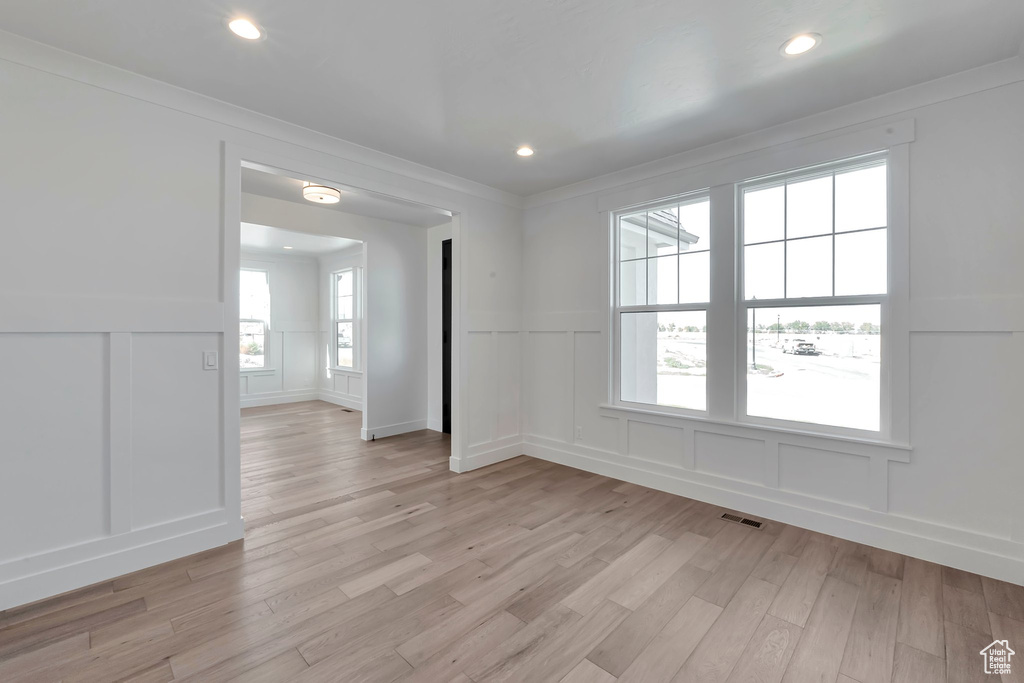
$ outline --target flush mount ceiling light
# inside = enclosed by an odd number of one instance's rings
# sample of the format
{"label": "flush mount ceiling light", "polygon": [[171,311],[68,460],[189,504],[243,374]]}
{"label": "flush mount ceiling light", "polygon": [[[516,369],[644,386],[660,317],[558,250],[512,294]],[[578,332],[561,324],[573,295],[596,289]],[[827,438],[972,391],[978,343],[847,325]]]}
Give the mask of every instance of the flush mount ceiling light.
{"label": "flush mount ceiling light", "polygon": [[516,151],[516,155],[523,157],[529,157],[534,154],[534,150],[530,147],[525,145],[519,147]]}
{"label": "flush mount ceiling light", "polygon": [[287,250],[291,250],[294,248],[291,246],[283,246],[283,249]]}
{"label": "flush mount ceiling light", "polygon": [[786,41],[780,48],[780,52],[786,56],[795,56],[803,54],[817,47],[821,42],[822,38],[820,34],[814,33],[803,33],[795,36]]}
{"label": "flush mount ceiling light", "polygon": [[236,35],[247,40],[260,40],[266,38],[266,32],[259,26],[250,20],[245,18],[236,18],[228,21],[228,28]]}
{"label": "flush mount ceiling light", "polygon": [[341,191],[335,188],[304,182],[302,192],[304,198],[315,203],[330,204],[339,203],[341,196]]}

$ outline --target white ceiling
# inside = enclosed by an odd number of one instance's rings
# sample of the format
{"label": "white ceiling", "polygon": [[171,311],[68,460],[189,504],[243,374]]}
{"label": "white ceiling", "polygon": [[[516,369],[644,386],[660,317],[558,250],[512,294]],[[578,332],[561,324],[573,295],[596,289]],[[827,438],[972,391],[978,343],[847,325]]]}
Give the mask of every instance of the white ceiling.
{"label": "white ceiling", "polygon": [[[332,236],[318,235],[295,232],[274,227],[242,222],[241,227],[241,247],[243,251],[252,251],[282,255],[303,256],[316,256],[362,245],[361,241]],[[293,249],[285,249],[286,245]]]}
{"label": "white ceiling", "polygon": [[242,172],[241,191],[246,193],[284,200],[322,209],[371,217],[426,228],[437,226],[450,221],[451,213],[443,210],[341,185],[335,185],[342,193],[341,201],[335,204],[324,204],[312,203],[302,197],[302,180],[251,168],[243,167]]}
{"label": "white ceiling", "polygon": [[[0,28],[263,113],[525,196],[1019,54],[1024,31],[1024,2],[1017,0],[559,0],[394,0],[385,3],[348,0],[169,2],[165,0],[106,0],[102,1],[4,0]],[[241,7],[269,31],[266,41],[246,42],[226,32],[225,18]],[[789,35],[812,30],[825,36],[821,47],[798,59],[782,59],[778,47]],[[538,154],[526,160],[512,154],[520,143],[533,144]]]}

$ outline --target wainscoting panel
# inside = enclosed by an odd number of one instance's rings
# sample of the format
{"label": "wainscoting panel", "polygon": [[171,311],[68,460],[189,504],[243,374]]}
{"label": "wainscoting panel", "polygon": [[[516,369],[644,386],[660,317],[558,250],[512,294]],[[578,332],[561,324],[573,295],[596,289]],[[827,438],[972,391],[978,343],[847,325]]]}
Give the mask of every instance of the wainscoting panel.
{"label": "wainscoting panel", "polygon": [[[524,314],[523,389],[524,431],[522,453],[829,534],[1014,582],[1024,582],[1024,526],[1015,515],[999,513],[1024,466],[1011,457],[998,474],[977,468],[971,452],[982,447],[991,459],[993,444],[1024,443],[1024,423],[1009,416],[1018,407],[1024,365],[1018,362],[1024,347],[1020,333],[915,331],[912,335],[913,446],[799,433],[613,406],[608,398],[608,340],[598,313]],[[966,487],[995,491],[990,500],[965,510],[975,493],[958,494]],[[1016,328],[1013,320],[996,328]]]}
{"label": "wainscoting panel", "polygon": [[765,441],[697,431],[694,438],[695,469],[701,472],[746,482],[760,484],[763,480],[763,472],[765,453]]}
{"label": "wainscoting panel", "polygon": [[680,428],[637,422],[628,422],[628,456],[651,462],[680,467],[682,463],[686,436],[685,430]]}
{"label": "wainscoting panel", "polygon": [[[43,306],[28,326],[32,331],[0,332],[0,354],[9,359],[4,382],[9,391],[0,392],[0,445],[4,472],[0,479],[0,517],[12,523],[0,525],[0,610],[12,607],[241,538],[242,520],[227,511],[221,426],[223,368],[204,370],[204,353],[212,351],[224,358],[222,323],[209,313],[220,305],[153,302],[153,308],[171,313],[162,321],[145,315],[135,321],[133,307],[120,308],[118,300],[97,298],[80,300],[81,309],[101,312],[106,330],[95,330],[98,321],[62,315],[63,308]],[[241,377],[237,385],[243,389],[252,378]]]}
{"label": "wainscoting panel", "polygon": [[3,383],[6,389],[0,393],[0,519],[0,582],[4,563],[88,539],[100,538],[109,532],[109,511],[107,493],[109,486],[109,395],[108,334],[72,333],[28,334],[0,334],[0,355],[7,360]]}
{"label": "wainscoting panel", "polygon": [[864,508],[870,507],[870,459],[851,455],[789,445],[779,445],[779,485],[782,489],[813,497],[837,501]]}
{"label": "wainscoting panel", "polygon": [[158,334],[144,333],[132,335],[131,393],[133,400],[131,427],[132,451],[132,528],[144,528],[221,507],[223,486],[220,460],[209,456],[208,444],[220,442],[220,408],[219,373],[211,371],[195,371],[201,364],[203,350],[219,348],[219,336],[214,334]]}

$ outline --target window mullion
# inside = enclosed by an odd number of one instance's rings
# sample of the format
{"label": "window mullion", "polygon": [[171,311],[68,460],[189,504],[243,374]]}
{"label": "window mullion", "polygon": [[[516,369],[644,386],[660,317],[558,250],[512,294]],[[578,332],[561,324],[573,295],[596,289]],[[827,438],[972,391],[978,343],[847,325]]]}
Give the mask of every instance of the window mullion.
{"label": "window mullion", "polygon": [[713,419],[736,420],[737,402],[736,398],[737,310],[737,265],[741,262],[737,257],[736,189],[734,185],[722,185],[710,189],[711,245],[710,255],[711,293],[707,316],[707,384],[709,417]]}

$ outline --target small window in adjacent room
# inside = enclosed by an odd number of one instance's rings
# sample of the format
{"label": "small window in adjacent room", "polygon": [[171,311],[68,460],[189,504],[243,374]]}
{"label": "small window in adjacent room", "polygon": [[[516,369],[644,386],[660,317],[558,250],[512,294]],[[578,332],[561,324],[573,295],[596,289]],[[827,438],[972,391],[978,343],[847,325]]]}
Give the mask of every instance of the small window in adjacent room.
{"label": "small window in adjacent room", "polygon": [[240,301],[239,354],[241,370],[263,369],[267,367],[267,345],[270,316],[270,297],[268,272],[264,270],[240,269]]}
{"label": "small window in adjacent room", "polygon": [[335,336],[334,350],[336,367],[346,369],[356,369],[358,365],[358,355],[357,351],[359,303],[358,294],[357,269],[349,268],[334,273],[334,317],[333,321]]}
{"label": "small window in adjacent room", "polygon": [[743,290],[740,304],[746,311],[746,416],[875,432],[880,431],[884,319],[887,301],[887,262],[888,227],[887,166],[885,158],[874,157],[807,171],[799,171],[741,186]]}
{"label": "small window in adjacent room", "polygon": [[710,300],[710,208],[708,195],[701,195],[621,215],[617,220],[618,258],[616,324],[618,328],[619,396],[622,401],[701,411],[707,409],[706,358],[707,307]]}

